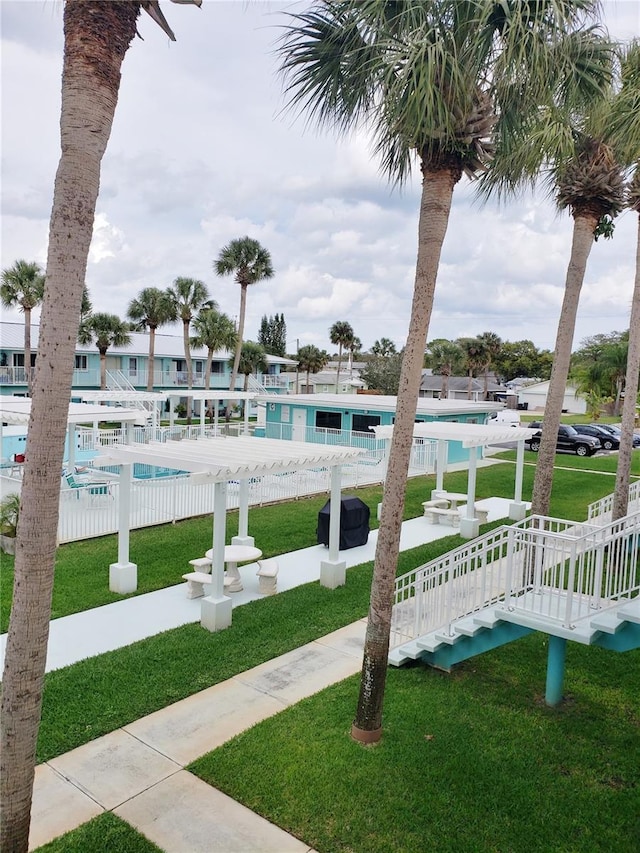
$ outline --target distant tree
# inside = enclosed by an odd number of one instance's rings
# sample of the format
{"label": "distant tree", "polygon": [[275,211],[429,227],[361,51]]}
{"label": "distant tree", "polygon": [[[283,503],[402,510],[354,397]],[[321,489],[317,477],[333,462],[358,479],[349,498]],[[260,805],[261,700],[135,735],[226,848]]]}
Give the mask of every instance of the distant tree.
{"label": "distant tree", "polygon": [[385,357],[396,354],[397,350],[395,344],[389,338],[384,337],[375,341],[370,350],[371,354],[377,357]]}
{"label": "distant tree", "polygon": [[475,338],[459,338],[456,342],[463,352],[466,372],[468,377],[468,399],[472,399],[472,390],[473,378],[479,374],[484,368],[486,361],[485,344],[477,337]]}
{"label": "distant tree", "polygon": [[207,350],[207,360],[204,379],[204,388],[209,390],[213,356],[216,351],[223,349],[234,351],[236,346],[237,336],[235,325],[230,317],[214,308],[207,307],[201,309],[193,321],[193,328],[195,333],[190,340],[191,346],[198,348],[204,346]]}
{"label": "distant tree", "polygon": [[30,393],[32,386],[31,353],[31,315],[32,309],[38,306],[42,301],[44,295],[45,277],[38,263],[21,260],[17,260],[12,267],[3,270],[0,287],[0,298],[3,306],[9,308],[17,306],[24,315],[24,366],[27,385]]}
{"label": "distant tree", "polygon": [[177,319],[177,307],[167,291],[152,287],[147,287],[140,291],[139,295],[128,304],[127,316],[133,321],[134,331],[140,331],[149,330],[149,343],[147,381],[147,391],[152,392],[154,383],[155,351],[155,336],[157,328]]}
{"label": "distant tree", "polygon": [[353,367],[353,361],[357,354],[361,352],[362,348],[362,342],[358,336],[354,336],[350,343],[346,348],[349,354],[349,365],[350,375],[352,375]]}
{"label": "distant tree", "polygon": [[116,315],[102,312],[98,312],[91,315],[86,324],[86,333],[89,339],[82,341],[87,344],[90,340],[94,340],[100,356],[101,390],[106,389],[106,355],[109,348],[113,346],[121,347],[130,344],[131,338],[126,323]]}
{"label": "distant tree", "polygon": [[612,399],[614,415],[619,416],[626,375],[629,332],[613,332],[608,334],[599,334],[584,340],[580,348],[573,354],[569,375],[581,394],[593,394],[597,397]]}
{"label": "distant tree", "polygon": [[263,316],[258,337],[258,341],[264,348],[266,353],[283,357],[286,357],[286,326],[284,315],[276,313],[273,317]]}
{"label": "distant tree", "polygon": [[478,338],[483,343],[485,359],[484,370],[484,399],[488,400],[488,371],[492,367],[499,356],[502,345],[502,339],[494,332],[487,331],[479,335]]}
{"label": "distant tree", "polygon": [[435,375],[441,375],[442,379],[440,395],[441,399],[447,399],[449,391],[448,386],[450,376],[454,375],[463,368],[465,354],[458,343],[444,339],[437,339],[427,345],[427,363]]}
{"label": "distant tree", "polygon": [[310,388],[310,373],[316,374],[324,368],[329,360],[329,355],[325,350],[321,350],[314,345],[306,345],[299,348],[297,355],[299,369],[302,369],[306,374],[306,393],[311,393]]}
{"label": "distant tree", "polygon": [[500,353],[494,358],[494,370],[503,383],[519,377],[536,378],[543,380],[549,378],[552,359],[552,353],[548,350],[539,350],[531,340],[522,340],[514,342],[504,341],[501,346]]}
{"label": "distant tree", "polygon": [[[255,342],[249,341],[245,341],[242,345],[238,370],[240,375],[244,375],[244,383],[243,387],[244,391],[248,391],[248,380],[250,375],[265,372],[267,369],[266,354],[263,346]],[[234,362],[232,358],[231,364]]]}
{"label": "distant tree", "polygon": [[363,381],[365,381],[369,389],[378,391],[385,395],[396,396],[398,393],[402,363],[404,351],[391,354],[385,357],[377,357],[369,361],[361,374]]}
{"label": "distant tree", "polygon": [[236,281],[240,286],[240,306],[238,324],[238,335],[229,388],[234,390],[239,368],[239,363],[244,331],[246,309],[247,289],[251,285],[273,277],[274,271],[270,254],[258,241],[246,236],[232,241],[223,248],[214,264],[214,269],[219,276],[234,275]]}
{"label": "distant tree", "polygon": [[[193,388],[193,371],[190,344],[190,324],[195,314],[204,307],[216,308],[217,304],[209,298],[208,290],[205,284],[200,280],[184,277],[177,277],[167,292],[175,316],[183,322],[183,341],[185,357],[187,368],[187,388]],[[189,402],[186,409],[189,418],[191,407]]]}
{"label": "distant tree", "polygon": [[343,350],[350,347],[354,338],[354,332],[352,327],[347,321],[337,321],[330,327],[330,339],[331,343],[339,346],[338,359],[338,365],[336,373],[336,393],[339,393],[339,380]]}

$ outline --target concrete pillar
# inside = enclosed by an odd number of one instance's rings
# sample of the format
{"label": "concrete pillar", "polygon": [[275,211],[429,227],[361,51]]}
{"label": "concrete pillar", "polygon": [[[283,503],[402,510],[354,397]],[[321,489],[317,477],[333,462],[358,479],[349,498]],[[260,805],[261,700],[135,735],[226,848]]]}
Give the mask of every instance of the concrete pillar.
{"label": "concrete pillar", "polygon": [[129,561],[130,527],[131,491],[132,479],[132,463],[122,464],[118,488],[118,561],[109,565],[109,590],[121,594],[127,594],[137,590],[137,565]]}
{"label": "concrete pillar", "polygon": [[566,639],[557,636],[549,635],[549,642],[545,700],[546,704],[552,707],[558,704],[562,700],[563,692],[563,687],[566,653]]}
{"label": "concrete pillar", "polygon": [[201,600],[201,626],[213,632],[229,627],[232,620],[232,603],[230,598],[224,595],[224,554],[226,531],[226,501],[227,485],[226,481],[214,483],[214,505],[212,559],[212,581],[210,594]]}
{"label": "concrete pillar", "polygon": [[340,514],[341,502],[341,465],[334,465],[331,469],[331,505],[329,527],[329,560],[321,560],[320,571],[320,585],[333,589],[346,583],[346,561],[340,561],[339,554]]}
{"label": "concrete pillar", "polygon": [[239,482],[239,505],[238,534],[232,538],[231,544],[240,545],[254,546],[255,542],[254,537],[248,535],[249,490],[250,486],[249,479],[245,478]]}

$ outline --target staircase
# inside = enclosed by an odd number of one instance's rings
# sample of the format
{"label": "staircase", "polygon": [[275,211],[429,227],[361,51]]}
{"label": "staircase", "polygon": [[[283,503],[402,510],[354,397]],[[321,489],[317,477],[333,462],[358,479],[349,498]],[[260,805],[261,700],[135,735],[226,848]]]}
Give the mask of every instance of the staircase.
{"label": "staircase", "polygon": [[624,518],[607,524],[579,523],[534,515],[517,524],[499,528],[397,579],[392,622],[389,663],[397,666],[414,659],[448,670],[456,663],[537,630],[559,638],[624,651],[640,647],[640,509]]}
{"label": "staircase", "polygon": [[[106,380],[108,390],[116,391],[131,392],[137,393],[137,390],[122,370],[115,371],[107,371]],[[140,410],[144,412],[148,422],[152,419],[152,409],[154,404],[139,400],[131,400],[126,403],[127,408],[132,408]]]}

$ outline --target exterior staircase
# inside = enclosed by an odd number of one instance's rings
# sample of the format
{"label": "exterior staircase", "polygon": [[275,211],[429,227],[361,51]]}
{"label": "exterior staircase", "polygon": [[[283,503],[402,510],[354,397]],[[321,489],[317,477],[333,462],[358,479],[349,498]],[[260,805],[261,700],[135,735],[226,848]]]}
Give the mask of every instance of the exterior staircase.
{"label": "exterior staircase", "polygon": [[579,523],[533,515],[514,525],[499,528],[397,579],[392,623],[389,663],[398,666],[415,659],[446,671],[462,661],[538,630],[563,642],[568,640],[624,652],[640,646],[640,508],[619,521],[596,524],[594,515],[589,522]]}

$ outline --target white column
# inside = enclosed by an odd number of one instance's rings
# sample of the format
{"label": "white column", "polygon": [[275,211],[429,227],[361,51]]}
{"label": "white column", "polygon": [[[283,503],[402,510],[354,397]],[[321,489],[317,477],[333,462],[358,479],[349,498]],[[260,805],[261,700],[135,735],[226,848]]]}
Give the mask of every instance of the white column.
{"label": "white column", "polygon": [[250,403],[249,399],[245,399],[244,404],[244,425],[243,432],[245,435],[249,435],[249,411]]}
{"label": "white column", "polygon": [[525,445],[524,440],[518,440],[517,445],[516,470],[514,494],[514,500],[509,507],[509,519],[516,521],[522,520],[526,515],[526,506],[522,499],[524,453]]}
{"label": "white column", "polygon": [[68,454],[68,469],[69,473],[73,473],[76,459],[76,424],[68,424],[67,432]]}
{"label": "white column", "polygon": [[131,502],[132,463],[121,465],[121,472],[117,487],[118,493],[118,561],[109,565],[109,587],[111,591],[123,594],[134,592],[137,588],[137,565],[129,561],[130,512]]}
{"label": "white column", "polygon": [[346,583],[346,561],[340,561],[339,556],[340,514],[341,502],[341,465],[334,465],[331,469],[331,501],[329,527],[329,559],[321,561],[320,570],[320,585],[333,589]]}
{"label": "white column", "polygon": [[444,490],[444,474],[447,467],[447,443],[446,439],[438,439],[437,446],[436,473],[436,488],[431,493],[431,498],[436,499]]}
{"label": "white column", "polygon": [[205,433],[206,403],[205,399],[201,399],[200,401],[200,433],[201,437],[204,437]]}
{"label": "white column", "polygon": [[479,531],[479,521],[475,516],[475,498],[477,463],[477,447],[475,446],[469,448],[469,463],[466,512],[460,523],[460,535],[465,538],[472,538],[478,535]]}
{"label": "white column", "polygon": [[226,525],[227,482],[215,482],[214,489],[213,544],[212,565],[212,581],[210,594],[201,600],[201,626],[213,632],[221,630],[230,626],[232,618],[232,603],[230,598],[224,595],[224,557]]}
{"label": "white column", "polygon": [[249,478],[243,478],[239,484],[239,505],[238,534],[232,538],[231,544],[254,546],[255,542],[254,537],[248,535],[249,490]]}

